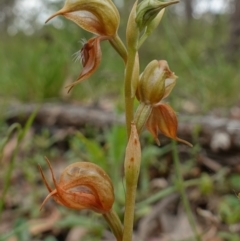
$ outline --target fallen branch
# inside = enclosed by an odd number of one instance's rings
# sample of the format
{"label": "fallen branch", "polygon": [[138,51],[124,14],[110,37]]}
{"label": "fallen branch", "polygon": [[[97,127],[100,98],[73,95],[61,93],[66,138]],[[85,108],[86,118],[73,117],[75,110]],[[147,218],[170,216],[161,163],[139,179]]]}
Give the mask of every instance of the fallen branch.
{"label": "fallen branch", "polygon": [[[113,123],[118,124],[124,124],[124,116],[97,107],[76,105],[65,103],[45,103],[41,105],[35,104],[16,104],[10,106],[4,115],[4,117],[8,122],[12,123],[17,121],[21,123],[25,122],[32,112],[37,108],[39,108],[39,110],[35,120],[35,123],[45,126],[57,126],[61,128],[67,126],[82,127],[86,125],[94,126],[100,128],[111,126]],[[179,115],[179,129],[178,127],[179,136],[188,140],[192,140],[194,133],[198,132],[197,136],[200,144],[209,146],[214,152],[225,151],[232,149],[240,149],[240,121],[226,118],[221,118],[214,116],[185,116]]]}

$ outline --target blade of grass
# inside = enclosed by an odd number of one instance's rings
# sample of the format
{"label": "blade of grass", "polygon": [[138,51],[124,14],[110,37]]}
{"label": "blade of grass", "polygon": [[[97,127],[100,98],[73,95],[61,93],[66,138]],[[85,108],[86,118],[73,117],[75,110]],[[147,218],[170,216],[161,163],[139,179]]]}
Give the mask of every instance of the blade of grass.
{"label": "blade of grass", "polygon": [[186,214],[190,225],[194,234],[195,238],[195,240],[200,241],[201,241],[201,238],[199,234],[198,233],[196,225],[194,218],[186,192],[184,184],[184,182],[181,171],[180,163],[178,154],[177,145],[175,141],[173,141],[173,153],[172,151],[173,156],[175,171],[176,175],[176,179],[177,179],[175,184],[178,191],[181,197]]}
{"label": "blade of grass", "polygon": [[9,165],[4,178],[4,185],[1,198],[0,201],[0,221],[1,219],[3,208],[5,201],[6,195],[8,191],[12,174],[14,168],[15,160],[19,151],[19,148],[21,143],[27,132],[31,126],[35,117],[37,113],[39,108],[37,108],[30,116],[27,121],[23,129],[22,129],[20,125],[16,123],[15,126],[19,126],[14,128],[17,128],[17,136],[18,136],[17,140],[17,144],[15,149],[14,150],[10,160]]}

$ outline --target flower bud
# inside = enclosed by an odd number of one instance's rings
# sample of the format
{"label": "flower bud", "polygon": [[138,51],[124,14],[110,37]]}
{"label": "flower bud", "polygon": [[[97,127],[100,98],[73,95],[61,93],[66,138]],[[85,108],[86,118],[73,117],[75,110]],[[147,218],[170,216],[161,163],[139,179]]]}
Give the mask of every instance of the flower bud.
{"label": "flower bud", "polygon": [[137,14],[136,21],[140,31],[141,31],[150,24],[153,20],[158,14],[161,10],[168,6],[172,4],[178,3],[180,1],[162,2],[158,0],[144,0],[138,5],[137,10]]}
{"label": "flower bud", "polygon": [[46,159],[48,163],[52,176],[55,187],[54,191],[48,184],[42,170],[40,166],[39,167],[44,182],[50,193],[49,194],[42,203],[41,209],[43,206],[50,197],[53,197],[56,202],[60,204],[69,208],[80,210],[85,209],[90,209],[96,212],[101,213],[105,213],[111,210],[114,200],[114,193],[113,186],[111,180],[107,174],[98,166],[92,163],[88,162],[77,162],[70,165],[64,170],[60,177],[59,183],[56,181],[51,165],[48,159]]}
{"label": "flower bud", "polygon": [[95,34],[103,36],[114,36],[118,30],[120,19],[119,13],[116,7],[111,0],[66,0],[64,7],[60,10],[48,18],[46,21],[47,22],[55,16],[62,15],[67,18],[71,20],[84,29]]}
{"label": "flower bud", "polygon": [[165,9],[162,9],[157,15],[146,28],[146,33],[148,37],[157,27],[161,21],[165,11]]}
{"label": "flower bud", "polygon": [[153,105],[158,103],[170,93],[175,84],[177,77],[169,68],[169,67],[166,61],[164,60],[156,61],[158,60],[152,60],[147,66],[141,75],[140,78],[136,95],[139,101],[144,103]]}
{"label": "flower bud", "polygon": [[134,185],[134,186],[137,185],[137,181],[139,176],[141,160],[141,150],[139,138],[138,134],[137,129],[134,123],[132,123],[131,126],[131,131],[128,143],[126,148],[125,161],[124,163],[125,175],[127,185],[131,186]]}

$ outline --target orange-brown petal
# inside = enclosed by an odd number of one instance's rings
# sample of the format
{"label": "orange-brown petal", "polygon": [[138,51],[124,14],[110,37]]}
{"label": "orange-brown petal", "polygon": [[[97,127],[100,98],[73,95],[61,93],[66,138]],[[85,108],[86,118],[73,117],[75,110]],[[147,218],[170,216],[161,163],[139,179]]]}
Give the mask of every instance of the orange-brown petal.
{"label": "orange-brown petal", "polygon": [[94,210],[102,213],[103,212],[110,210],[114,201],[114,195],[113,186],[110,178],[100,167],[95,164],[88,162],[77,162],[68,166],[63,172],[60,178],[59,185],[63,189],[68,192],[82,193],[94,195],[96,201]]}
{"label": "orange-brown petal", "polygon": [[[64,205],[62,201],[60,199],[56,189],[53,190],[49,185],[43,173],[42,169],[38,164],[38,168],[40,172],[45,185],[47,188],[49,192],[49,195],[46,197],[41,205],[40,210],[42,209],[42,208],[50,197],[53,197],[56,202],[62,205]],[[50,170],[52,169],[51,165],[48,159],[46,158],[45,158],[50,168]],[[53,172],[51,172],[52,174],[53,176]]]}
{"label": "orange-brown petal", "polygon": [[45,175],[43,173],[42,169],[40,165],[38,165],[38,168],[40,172],[45,185],[50,193],[51,191],[52,193],[52,188],[51,188],[46,180]]}
{"label": "orange-brown petal", "polygon": [[69,88],[68,92],[77,84],[86,79],[90,77],[97,69],[101,61],[102,54],[101,50],[100,43],[103,39],[104,40],[109,38],[105,37],[98,36],[90,39],[85,43],[80,52],[80,57],[82,64],[83,68],[79,76],[78,75],[78,79],[71,84],[65,87]]}
{"label": "orange-brown petal", "polygon": [[168,137],[183,143],[187,145],[192,146],[193,145],[184,140],[177,137],[177,133],[178,123],[177,117],[174,111],[168,104],[163,104],[161,103],[155,106],[154,107],[148,124],[147,122],[147,127],[152,134],[153,131],[155,140],[156,138],[158,133],[157,132],[159,131]]}
{"label": "orange-brown petal", "polygon": [[70,190],[65,190],[60,187],[60,195],[62,199],[66,202],[66,207],[73,209],[81,210],[82,209],[90,209],[95,211],[100,212],[99,210],[102,210],[102,206],[98,198],[99,197],[97,197],[91,193],[79,192],[73,192]]}
{"label": "orange-brown petal", "polygon": [[53,191],[49,193],[42,203],[40,207],[40,211],[41,210],[50,197],[51,197],[57,193],[57,191],[55,188]]}
{"label": "orange-brown petal", "polygon": [[160,142],[158,138],[158,129],[157,120],[155,114],[154,115],[153,110],[151,114],[150,114],[149,118],[146,123],[146,127],[148,130],[152,135],[158,146],[159,144],[160,146]]}
{"label": "orange-brown petal", "polygon": [[173,139],[175,139],[176,138],[178,123],[176,115],[174,111],[169,105],[165,104],[159,104],[158,106],[154,107],[153,113],[154,111],[158,122],[157,124],[159,129],[164,135]]}

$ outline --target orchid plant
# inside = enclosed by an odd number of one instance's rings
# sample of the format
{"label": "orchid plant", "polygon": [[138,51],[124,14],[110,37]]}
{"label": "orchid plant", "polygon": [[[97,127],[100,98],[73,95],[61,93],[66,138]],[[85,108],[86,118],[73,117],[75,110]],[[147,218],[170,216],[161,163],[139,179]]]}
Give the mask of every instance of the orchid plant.
{"label": "orchid plant", "polygon": [[[140,75],[139,59],[138,51],[147,38],[159,24],[163,16],[166,7],[179,1],[163,2],[156,0],[143,0],[138,4],[138,0],[134,3],[130,13],[126,29],[126,46],[118,35],[118,31],[120,20],[120,15],[117,8],[111,0],[66,0],[64,7],[48,18],[46,22],[57,16],[61,15],[74,22],[80,27],[94,34],[94,36],[84,43],[82,49],[78,53],[80,59],[83,67],[76,81],[75,81],[67,87],[69,91],[77,84],[85,80],[96,71],[99,66],[101,59],[101,41],[108,41],[125,63],[124,80],[126,129],[128,136],[128,142],[126,149],[124,164],[124,169],[126,188],[125,212],[123,224],[113,209],[114,197],[114,188],[110,178],[107,173],[95,164],[87,162],[83,162],[73,163],[64,170],[58,183],[55,177],[50,162],[46,159],[50,169],[55,189],[51,188],[44,176],[42,169],[39,167],[44,182],[49,192],[41,207],[41,209],[46,202],[51,196],[59,204],[69,208],[80,210],[83,209],[89,209],[102,214],[108,223],[115,236],[118,241],[131,241],[133,233],[134,213],[137,185],[139,176],[141,160],[141,150],[139,137],[144,127],[152,134],[158,145],[161,145],[158,136],[159,132],[175,140],[191,146],[190,143],[177,137],[177,128],[178,124],[177,117],[174,111],[168,104],[164,103],[164,99],[168,97],[176,83],[177,77],[170,69],[166,60],[154,60],[149,63]],[[136,110],[134,108],[134,103],[135,97],[140,102]]]}

